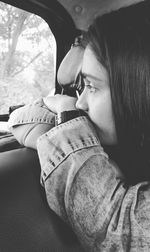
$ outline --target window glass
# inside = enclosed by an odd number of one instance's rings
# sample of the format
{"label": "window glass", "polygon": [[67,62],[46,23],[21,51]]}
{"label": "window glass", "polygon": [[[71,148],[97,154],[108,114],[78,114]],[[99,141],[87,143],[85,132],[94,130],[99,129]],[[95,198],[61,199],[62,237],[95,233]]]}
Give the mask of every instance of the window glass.
{"label": "window glass", "polygon": [[40,97],[47,96],[55,88],[54,79],[55,67],[56,45],[54,37],[48,25],[41,17],[14,7],[10,5],[0,2],[0,114],[4,114],[8,113],[9,107],[18,105],[27,104]]}

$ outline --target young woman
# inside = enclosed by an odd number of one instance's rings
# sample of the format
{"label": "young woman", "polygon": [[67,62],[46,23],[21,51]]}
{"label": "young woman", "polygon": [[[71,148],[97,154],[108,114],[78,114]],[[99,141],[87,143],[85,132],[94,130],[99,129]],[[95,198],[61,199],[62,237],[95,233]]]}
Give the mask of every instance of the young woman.
{"label": "young woman", "polygon": [[[97,18],[87,33],[87,45],[84,53],[80,77],[80,82],[77,86],[80,92],[78,99],[62,95],[58,95],[44,99],[44,103],[56,116],[56,126],[37,139],[37,148],[41,165],[41,180],[45,188],[49,206],[70,225],[77,235],[86,251],[150,251],[150,175],[149,152],[150,122],[149,118],[150,112],[150,28],[149,5],[147,1]],[[122,172],[118,172],[118,167]]]}

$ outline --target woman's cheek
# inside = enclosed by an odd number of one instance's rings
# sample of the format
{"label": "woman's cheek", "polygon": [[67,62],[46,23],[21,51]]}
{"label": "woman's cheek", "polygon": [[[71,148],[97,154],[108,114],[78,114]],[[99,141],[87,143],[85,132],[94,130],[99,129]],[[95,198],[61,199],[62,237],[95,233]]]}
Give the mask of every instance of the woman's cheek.
{"label": "woman's cheek", "polygon": [[92,101],[91,104],[89,111],[89,116],[92,121],[96,126],[97,131],[101,142],[109,144],[115,144],[116,142],[116,131],[113,114],[112,111],[111,101],[108,99],[109,100],[103,99],[98,99],[98,101],[93,99],[93,103]]}

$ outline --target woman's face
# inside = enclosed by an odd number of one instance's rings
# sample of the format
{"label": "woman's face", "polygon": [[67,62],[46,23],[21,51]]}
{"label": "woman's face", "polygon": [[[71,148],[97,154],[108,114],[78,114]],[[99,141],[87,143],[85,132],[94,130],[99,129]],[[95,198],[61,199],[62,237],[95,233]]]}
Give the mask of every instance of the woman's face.
{"label": "woman's face", "polygon": [[112,108],[112,104],[109,83],[108,74],[105,68],[100,63],[95,56],[93,52],[88,45],[85,50],[83,58],[81,74],[83,78],[84,84],[84,89],[82,93],[79,97],[76,104],[77,108],[85,111],[88,115],[95,125],[97,129],[98,135],[102,144],[107,145],[114,145],[117,143],[117,139],[115,125]]}

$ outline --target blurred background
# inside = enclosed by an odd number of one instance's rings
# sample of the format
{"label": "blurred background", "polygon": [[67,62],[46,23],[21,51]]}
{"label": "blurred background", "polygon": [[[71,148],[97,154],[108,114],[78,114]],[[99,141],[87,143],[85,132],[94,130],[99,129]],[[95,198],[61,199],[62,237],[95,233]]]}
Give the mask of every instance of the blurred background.
{"label": "blurred background", "polygon": [[56,58],[56,45],[54,37],[47,23],[38,16],[14,7],[10,5],[0,2],[0,114],[8,113],[9,107],[21,104],[26,104],[42,96],[42,97],[48,95],[54,88],[55,56]]}

